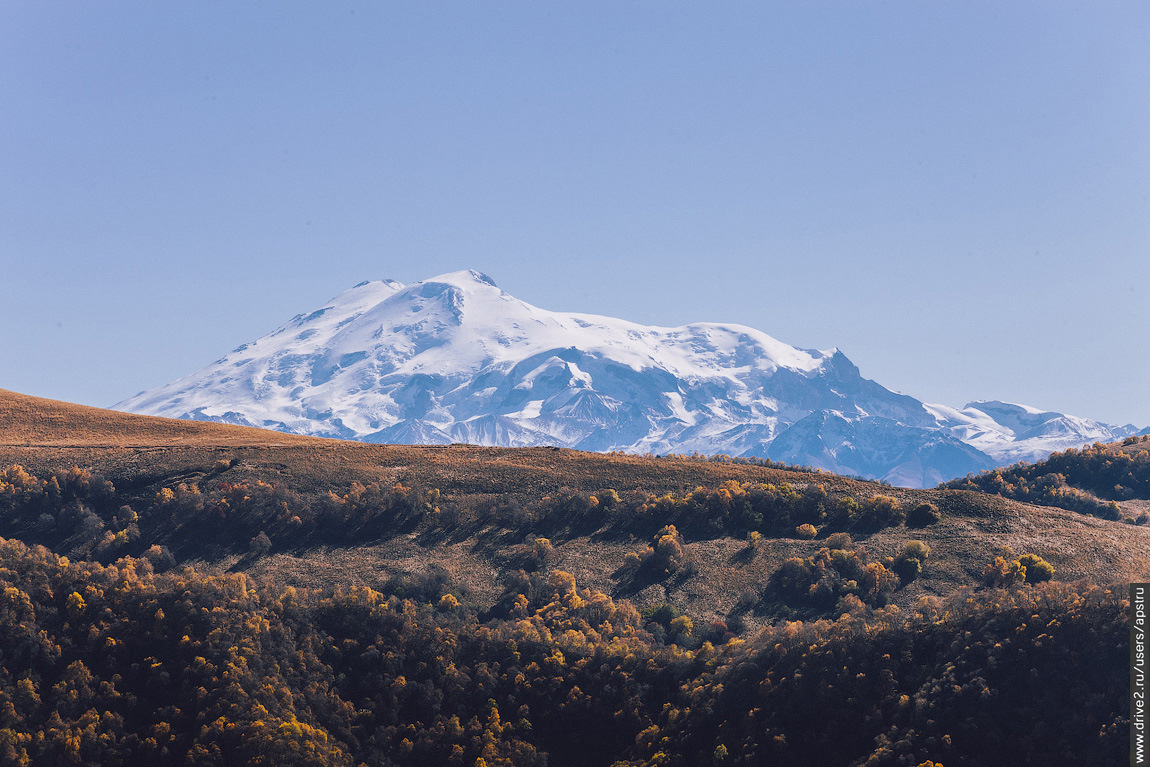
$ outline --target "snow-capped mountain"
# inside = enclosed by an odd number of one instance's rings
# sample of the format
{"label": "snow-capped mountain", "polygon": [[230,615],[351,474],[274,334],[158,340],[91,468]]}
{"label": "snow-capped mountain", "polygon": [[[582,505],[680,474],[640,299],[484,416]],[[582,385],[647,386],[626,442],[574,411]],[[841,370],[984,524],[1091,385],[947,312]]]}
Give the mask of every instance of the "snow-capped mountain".
{"label": "snow-capped mountain", "polygon": [[864,378],[841,351],[800,350],[744,325],[700,323],[673,328],[653,327],[602,316],[551,312],[515,299],[478,272],[464,270],[405,286],[395,281],[364,282],[189,376],[118,403],[114,408],[137,413],[242,424],[305,434],[375,442],[441,444],[460,442],[505,446],[555,445],[598,451],[756,455],[919,487],[1070,445],[1135,433],[1081,419],[998,402],[972,404],[961,410],[922,403]]}
{"label": "snow-capped mountain", "polygon": [[1108,442],[1122,439],[1130,435],[1146,433],[1150,430],[1138,430],[1134,425],[1116,426],[1057,412],[1043,411],[1029,406],[997,401],[978,401],[967,404],[961,411],[941,405],[925,405],[938,420],[943,432],[981,450],[992,457],[999,466],[1021,461],[1032,462],[1043,459],[1053,451],[1095,442]]}

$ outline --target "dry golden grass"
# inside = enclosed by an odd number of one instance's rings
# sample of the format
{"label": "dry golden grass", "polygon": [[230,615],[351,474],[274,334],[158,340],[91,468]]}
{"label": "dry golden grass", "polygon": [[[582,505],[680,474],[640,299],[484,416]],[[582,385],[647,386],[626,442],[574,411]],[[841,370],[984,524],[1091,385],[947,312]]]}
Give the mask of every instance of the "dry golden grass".
{"label": "dry golden grass", "polygon": [[377,445],[308,437],[246,427],[134,415],[33,397],[0,389],[0,465],[19,464],[43,472],[79,465],[97,470],[117,484],[153,477],[182,475],[191,478],[209,471],[216,461],[239,459],[235,472],[228,477],[236,481],[257,476],[307,494],[347,486],[351,481],[412,483],[440,489],[451,496],[506,494],[546,495],[565,487],[586,492],[612,487],[622,493],[638,490],[660,493],[716,485],[727,479],[804,484],[814,481],[845,491],[864,484],[837,477],[746,465],[600,454],[553,448],[491,448],[466,445],[438,446]]}
{"label": "dry golden grass", "polygon": [[312,442],[310,438],[236,426],[136,415],[31,396],[0,389],[0,443],[4,446],[73,447],[133,447],[187,445],[221,445],[264,446],[305,444]]}

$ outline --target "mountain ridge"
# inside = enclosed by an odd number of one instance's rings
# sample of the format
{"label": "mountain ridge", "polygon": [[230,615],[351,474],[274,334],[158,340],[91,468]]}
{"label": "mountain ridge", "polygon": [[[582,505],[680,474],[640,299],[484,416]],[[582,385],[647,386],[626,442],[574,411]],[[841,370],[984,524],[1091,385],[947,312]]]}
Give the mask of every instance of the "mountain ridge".
{"label": "mountain ridge", "polygon": [[551,312],[513,298],[482,273],[469,269],[406,285],[390,280],[364,282],[190,375],[115,404],[116,409],[152,415],[221,422],[360,441],[441,444],[463,442],[501,446],[551,445],[597,451],[755,455],[922,487],[1017,460],[1032,459],[1083,441],[1120,439],[1134,430],[1006,403],[969,403],[963,410],[924,403],[868,380],[840,349],[798,349],[746,325],[697,322],[673,328],[643,325],[600,315]]}

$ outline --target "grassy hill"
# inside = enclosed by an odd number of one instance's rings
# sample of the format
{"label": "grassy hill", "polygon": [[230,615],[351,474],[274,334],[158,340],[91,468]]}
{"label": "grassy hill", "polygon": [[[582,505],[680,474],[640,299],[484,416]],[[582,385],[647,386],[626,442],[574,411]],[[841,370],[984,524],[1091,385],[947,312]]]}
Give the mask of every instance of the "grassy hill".
{"label": "grassy hill", "polygon": [[[607,455],[552,448],[490,448],[467,445],[435,446],[378,445],[307,437],[239,426],[143,416],[61,402],[0,390],[0,460],[42,471],[75,465],[98,468],[101,473],[124,484],[151,483],[183,473],[192,478],[206,477],[218,460],[234,461],[235,478],[276,478],[293,491],[313,495],[352,482],[408,482],[466,496],[510,493],[545,494],[564,487],[587,491],[613,487],[622,493],[641,488],[660,493],[718,484],[727,479],[766,481],[792,481],[808,475],[748,464],[654,459],[625,455]],[[827,474],[822,481],[850,488],[859,483]]]}
{"label": "grassy hill", "polygon": [[[80,499],[96,517],[48,509],[57,499],[0,523],[0,534],[50,546],[60,554],[110,560],[162,545],[179,561],[194,561],[214,571],[242,570],[280,584],[323,589],[337,572],[348,582],[377,588],[395,578],[442,570],[482,601],[497,594],[506,575],[517,570],[532,538],[542,536],[552,543],[545,565],[574,573],[582,583],[648,606],[669,602],[698,621],[725,619],[789,557],[812,557],[832,532],[848,532],[875,561],[896,557],[909,539],[925,541],[932,553],[926,575],[892,595],[902,605],[979,581],[983,570],[1004,547],[1046,558],[1064,580],[1108,576],[1122,581],[1150,573],[1150,529],[1117,525],[1057,508],[1027,506],[981,493],[893,488],[831,475],[738,463],[586,453],[566,449],[396,446],[319,439],[235,426],[139,416],[0,392],[0,466],[20,465],[39,478],[78,466],[112,485],[112,492]],[[667,579],[629,578],[623,569],[627,553],[642,554],[665,524],[677,525],[686,563]],[[940,522],[916,528],[836,518],[841,504],[865,505],[874,497],[893,498],[903,515],[920,504],[933,504],[942,512]],[[100,539],[128,527],[117,515],[124,504],[135,510],[137,535],[100,547]],[[755,487],[777,488],[745,520],[732,508],[755,500]],[[778,616],[745,611],[742,618],[757,626]],[[738,484],[735,499],[715,497],[724,482]],[[250,542],[263,531],[270,543],[255,555]],[[613,510],[591,500],[614,489]],[[795,528],[813,522],[816,536],[804,540]],[[47,509],[60,519],[49,528],[38,519]],[[753,549],[746,540],[753,528],[763,535]],[[165,488],[174,496],[166,504],[156,500]],[[790,508],[815,503],[822,512]],[[393,491],[397,482],[406,489],[402,500]]]}
{"label": "grassy hill", "polygon": [[[27,758],[132,763],[479,764],[641,764],[758,764],[769,758],[796,764],[1108,764],[1124,744],[1123,594],[1111,584],[1150,579],[1150,528],[965,489],[908,490],[774,465],[583,453],[568,450],[368,445],[111,412],[0,391],[0,528],[5,604],[0,611],[0,699],[14,706],[0,726],[0,760]],[[1003,725],[1019,717],[1025,736]],[[580,732],[601,735],[590,749]]]}

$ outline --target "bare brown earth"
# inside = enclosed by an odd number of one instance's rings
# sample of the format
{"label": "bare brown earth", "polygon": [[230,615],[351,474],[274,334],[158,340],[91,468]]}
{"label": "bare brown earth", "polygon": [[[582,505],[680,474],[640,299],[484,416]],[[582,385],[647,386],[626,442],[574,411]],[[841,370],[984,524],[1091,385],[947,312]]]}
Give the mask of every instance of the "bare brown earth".
{"label": "bare brown earth", "polygon": [[[896,555],[908,539],[923,540],[933,549],[922,577],[897,592],[894,601],[905,609],[923,596],[948,594],[959,588],[977,586],[984,566],[1006,545],[1017,554],[1034,553],[1051,562],[1060,581],[1084,579],[1103,583],[1150,579],[1150,529],[965,491],[900,489],[824,474],[750,465],[667,458],[598,454],[551,448],[504,449],[459,445],[444,447],[377,445],[304,437],[244,427],[138,416],[0,391],[0,468],[19,463],[38,475],[76,465],[99,473],[119,487],[152,494],[161,487],[208,478],[219,461],[229,461],[228,482],[261,479],[308,496],[344,490],[354,481],[411,484],[439,490],[462,505],[505,494],[539,498],[563,488],[585,493],[613,487],[622,495],[635,492],[662,493],[717,486],[726,480],[821,485],[833,495],[848,494],[862,501],[878,494],[895,496],[907,508],[927,500],[942,509],[943,521],[924,529],[888,528],[858,541],[874,559]],[[209,570],[237,569],[278,584],[321,589],[356,584],[380,587],[394,576],[442,568],[451,576],[452,590],[480,604],[490,605],[499,593],[503,576],[515,565],[507,553],[524,542],[523,536],[486,528],[447,539],[400,533],[352,548],[320,548],[198,563]],[[698,621],[724,620],[737,615],[752,625],[770,619],[738,608],[740,596],[757,594],[784,558],[814,554],[823,542],[768,538],[752,553],[745,542],[727,537],[687,541],[689,573],[628,593],[617,577],[626,553],[643,550],[647,541],[595,533],[554,541],[555,554],[548,566],[572,572],[579,583],[634,600],[641,607],[669,601]]]}

